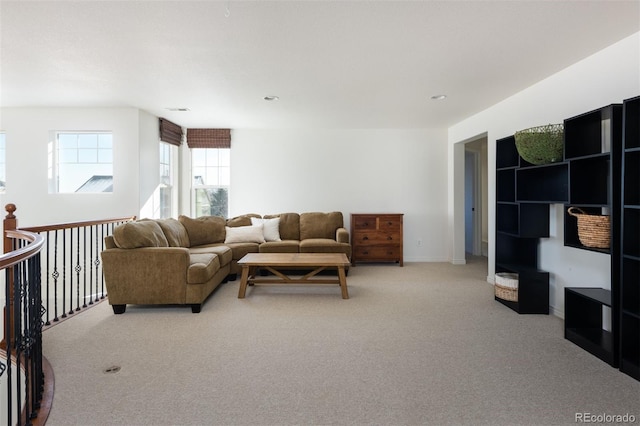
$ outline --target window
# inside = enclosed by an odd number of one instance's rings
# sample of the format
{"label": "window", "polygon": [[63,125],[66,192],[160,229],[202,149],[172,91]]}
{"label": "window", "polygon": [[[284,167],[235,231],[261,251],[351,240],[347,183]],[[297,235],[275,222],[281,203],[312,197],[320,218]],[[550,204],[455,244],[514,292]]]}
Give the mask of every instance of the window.
{"label": "window", "polygon": [[160,142],[159,168],[160,172],[159,199],[159,207],[158,218],[168,218],[172,217],[173,207],[174,169],[173,171],[174,160],[174,152],[177,151],[177,147],[168,143]]}
{"label": "window", "polygon": [[5,133],[0,133],[0,193],[5,193],[6,171],[6,138]]}
{"label": "window", "polygon": [[112,134],[108,132],[56,132],[49,146],[49,193],[113,193],[113,159]]}
{"label": "window", "polygon": [[228,217],[228,202],[230,179],[230,148],[191,148],[192,165],[193,213],[196,217],[210,215],[217,216]]}

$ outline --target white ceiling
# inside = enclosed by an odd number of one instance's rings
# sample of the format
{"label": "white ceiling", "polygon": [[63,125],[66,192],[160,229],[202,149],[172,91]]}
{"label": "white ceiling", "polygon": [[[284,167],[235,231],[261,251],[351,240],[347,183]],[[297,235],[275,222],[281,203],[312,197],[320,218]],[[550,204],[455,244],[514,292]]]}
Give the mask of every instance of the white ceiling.
{"label": "white ceiling", "polygon": [[[630,1],[248,1],[10,1],[0,1],[0,106],[133,106],[188,127],[255,128],[304,127],[354,128],[413,128],[446,127],[488,107],[586,57],[640,30],[640,1]],[[432,101],[431,95],[448,94],[446,101]],[[166,108],[189,107],[189,112],[170,112]],[[265,95],[279,95],[278,102],[263,101]]]}

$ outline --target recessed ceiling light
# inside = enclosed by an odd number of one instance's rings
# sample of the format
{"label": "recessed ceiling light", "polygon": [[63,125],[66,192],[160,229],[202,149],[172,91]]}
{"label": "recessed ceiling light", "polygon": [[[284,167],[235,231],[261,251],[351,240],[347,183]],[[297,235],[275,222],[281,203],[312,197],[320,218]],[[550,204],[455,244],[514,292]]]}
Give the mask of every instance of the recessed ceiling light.
{"label": "recessed ceiling light", "polygon": [[176,111],[183,112],[190,111],[190,109],[189,108],[181,107],[170,107],[165,109],[172,111]]}
{"label": "recessed ceiling light", "polygon": [[440,94],[442,95],[437,95],[431,96],[431,99],[434,100],[442,100],[447,98],[447,95]]}
{"label": "recessed ceiling light", "polygon": [[279,97],[274,95],[267,95],[269,96],[265,96],[263,99],[267,101],[278,101],[279,99]]}

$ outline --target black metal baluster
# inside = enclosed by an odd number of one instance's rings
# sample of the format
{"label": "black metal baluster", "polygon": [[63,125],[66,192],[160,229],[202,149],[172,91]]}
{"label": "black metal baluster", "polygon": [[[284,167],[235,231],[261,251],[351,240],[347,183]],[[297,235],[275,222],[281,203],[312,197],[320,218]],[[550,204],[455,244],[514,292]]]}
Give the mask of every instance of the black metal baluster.
{"label": "black metal baluster", "polygon": [[83,229],[83,266],[83,285],[84,291],[83,304],[83,308],[87,308],[87,272],[86,268],[87,248],[87,229],[86,225]]}
{"label": "black metal baluster", "polygon": [[51,324],[49,316],[50,308],[49,304],[50,300],[49,276],[50,266],[50,245],[49,230],[46,233],[47,244],[46,267],[46,320],[45,325],[50,325]]}
{"label": "black metal baluster", "polygon": [[93,255],[93,245],[92,243],[94,236],[93,237],[94,231],[94,226],[90,227],[89,251],[89,259],[91,263],[90,262],[89,278],[90,279],[89,286],[89,305],[93,305],[92,291],[93,293],[93,267],[92,263]]}
{"label": "black metal baluster", "polygon": [[100,229],[99,225],[96,225],[96,229],[95,250],[96,250],[94,262],[95,266],[95,275],[96,285],[95,302],[99,302],[99,295],[98,284],[100,280],[99,279],[99,263],[100,265],[99,256],[99,248],[98,244],[99,238],[99,234],[98,230]]}
{"label": "black metal baluster", "polygon": [[55,322],[59,321],[58,314],[58,304],[57,300],[58,294],[58,281],[59,273],[57,268],[58,246],[58,229],[54,233],[54,268],[52,274],[54,281],[54,301],[53,299],[54,307],[54,317],[53,321]]}
{"label": "black metal baluster", "polygon": [[81,311],[80,304],[80,274],[81,270],[80,261],[80,227],[76,228],[77,244],[77,259],[75,268],[76,274],[76,311]]}
{"label": "black metal baluster", "polygon": [[[23,336],[21,331],[22,329],[22,315],[20,315],[21,310],[22,290],[20,263],[14,267],[14,294],[13,300],[14,336],[14,343],[13,345],[15,350],[17,383],[21,383],[22,370],[21,366],[22,362],[22,344]],[[16,393],[17,407],[22,407],[22,391],[21,386],[17,386]],[[22,419],[21,410],[17,409],[17,424],[21,425],[23,424]]]}
{"label": "black metal baluster", "polygon": [[62,247],[62,310],[63,314],[62,314],[61,318],[67,318],[66,309],[66,285],[67,287],[66,278],[66,230],[62,229],[62,240],[63,238]]}

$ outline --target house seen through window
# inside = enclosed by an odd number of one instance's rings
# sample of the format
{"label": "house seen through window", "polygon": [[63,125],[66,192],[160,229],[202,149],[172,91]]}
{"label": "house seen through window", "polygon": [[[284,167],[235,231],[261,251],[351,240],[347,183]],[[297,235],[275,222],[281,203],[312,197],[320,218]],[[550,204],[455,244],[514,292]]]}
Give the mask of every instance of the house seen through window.
{"label": "house seen through window", "polygon": [[53,139],[49,144],[49,159],[48,172],[50,193],[113,193],[113,140],[111,132],[55,132]]}
{"label": "house seen through window", "polygon": [[226,148],[191,148],[192,166],[192,186],[193,192],[192,203],[193,213],[195,217],[211,215],[216,216],[228,217],[228,203],[230,179],[230,149]]}

